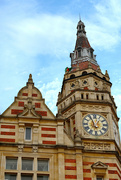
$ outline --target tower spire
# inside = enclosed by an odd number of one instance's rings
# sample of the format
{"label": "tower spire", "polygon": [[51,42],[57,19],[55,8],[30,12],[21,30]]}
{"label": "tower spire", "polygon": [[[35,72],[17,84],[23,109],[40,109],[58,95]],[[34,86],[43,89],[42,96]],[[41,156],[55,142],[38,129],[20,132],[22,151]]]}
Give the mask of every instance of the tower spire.
{"label": "tower spire", "polygon": [[73,70],[73,66],[76,67],[74,66],[83,62],[89,62],[97,66],[98,68],[99,64],[98,66],[96,59],[94,58],[97,57],[93,54],[94,50],[91,46],[86,35],[85,26],[85,25],[82,21],[81,19],[80,19],[77,25],[77,38],[75,47],[74,52],[70,54],[71,60],[71,65]]}

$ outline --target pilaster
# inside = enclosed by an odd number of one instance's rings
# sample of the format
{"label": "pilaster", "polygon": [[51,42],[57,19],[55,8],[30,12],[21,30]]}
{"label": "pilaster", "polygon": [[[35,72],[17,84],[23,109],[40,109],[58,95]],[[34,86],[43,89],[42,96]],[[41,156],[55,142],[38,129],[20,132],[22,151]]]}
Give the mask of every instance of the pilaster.
{"label": "pilaster", "polygon": [[65,180],[65,168],[64,155],[64,149],[58,149],[58,180]]}
{"label": "pilaster", "polygon": [[83,178],[83,166],[82,155],[82,151],[80,150],[76,150],[76,160],[77,174],[77,180],[82,180]]}

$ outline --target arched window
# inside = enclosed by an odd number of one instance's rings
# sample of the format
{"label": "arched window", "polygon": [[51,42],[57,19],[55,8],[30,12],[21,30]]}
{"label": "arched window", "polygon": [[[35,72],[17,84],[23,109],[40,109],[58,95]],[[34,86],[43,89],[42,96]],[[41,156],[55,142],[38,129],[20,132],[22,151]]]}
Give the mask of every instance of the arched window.
{"label": "arched window", "polygon": [[87,73],[87,71],[84,71],[83,70],[82,75],[86,75]]}
{"label": "arched window", "polygon": [[97,100],[99,100],[99,95],[95,96],[97,97]]}
{"label": "arched window", "polygon": [[87,93],[86,95],[86,99],[90,98],[89,97]]}
{"label": "arched window", "polygon": [[91,58],[93,58],[93,51],[91,49],[90,52]]}
{"label": "arched window", "polygon": [[78,53],[78,57],[81,57],[81,51],[79,49]]}
{"label": "arched window", "polygon": [[77,50],[76,52],[76,59],[77,57]]}
{"label": "arched window", "polygon": [[101,96],[102,100],[104,100],[104,96],[103,95]]}
{"label": "arched window", "polygon": [[70,77],[70,79],[73,79],[75,76],[73,73]]}

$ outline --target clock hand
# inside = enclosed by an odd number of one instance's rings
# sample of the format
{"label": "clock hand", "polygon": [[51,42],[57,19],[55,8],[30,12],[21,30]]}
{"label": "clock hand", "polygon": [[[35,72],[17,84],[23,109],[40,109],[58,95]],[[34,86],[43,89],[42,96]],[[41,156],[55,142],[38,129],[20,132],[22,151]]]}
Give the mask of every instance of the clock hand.
{"label": "clock hand", "polygon": [[94,120],[91,116],[90,114],[91,120],[93,121],[95,128],[96,126],[96,124]]}
{"label": "clock hand", "polygon": [[98,127],[97,124],[100,119],[98,117],[98,120],[96,122],[96,127]]}

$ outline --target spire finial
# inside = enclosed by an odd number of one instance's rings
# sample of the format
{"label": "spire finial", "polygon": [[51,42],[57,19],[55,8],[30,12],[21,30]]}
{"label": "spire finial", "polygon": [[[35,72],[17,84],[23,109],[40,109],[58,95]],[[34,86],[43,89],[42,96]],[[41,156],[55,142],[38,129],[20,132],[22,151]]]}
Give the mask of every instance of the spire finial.
{"label": "spire finial", "polygon": [[79,12],[79,21],[81,21],[81,17]]}
{"label": "spire finial", "polygon": [[29,77],[27,85],[28,83],[31,84],[29,83],[33,84],[32,74],[29,74]]}

